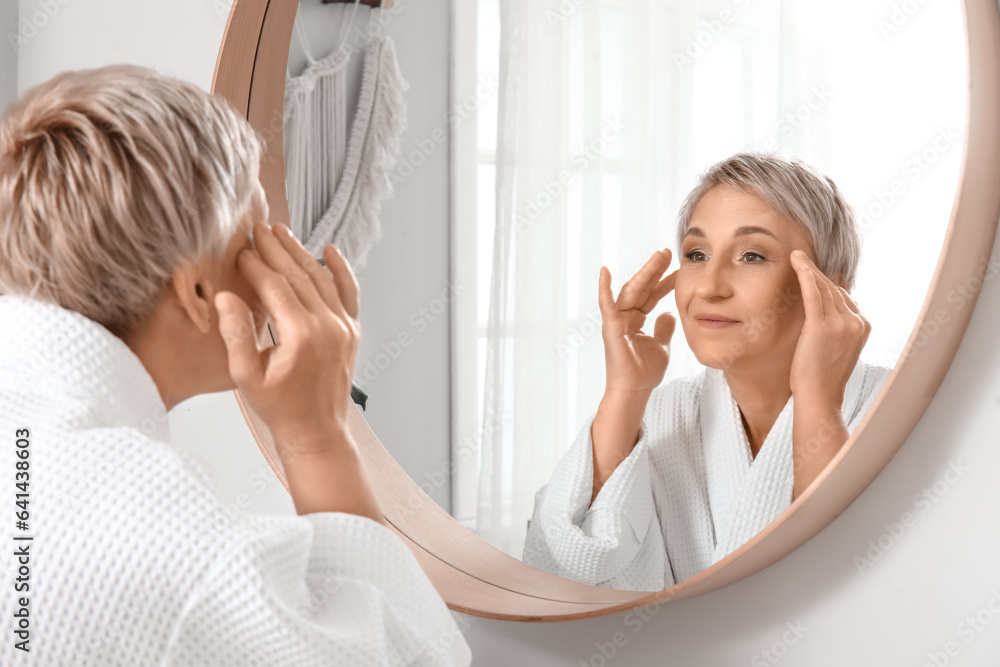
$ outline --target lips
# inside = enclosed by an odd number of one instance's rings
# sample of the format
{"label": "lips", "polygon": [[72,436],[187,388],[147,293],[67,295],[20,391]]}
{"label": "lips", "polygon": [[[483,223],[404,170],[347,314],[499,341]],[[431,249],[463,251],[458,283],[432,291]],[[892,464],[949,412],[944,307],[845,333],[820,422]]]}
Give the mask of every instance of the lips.
{"label": "lips", "polygon": [[711,322],[718,322],[728,324],[736,324],[738,321],[716,313],[703,313],[700,315],[695,315],[693,319],[699,320],[703,320]]}
{"label": "lips", "polygon": [[695,316],[695,320],[703,327],[716,329],[723,328],[738,324],[738,321],[724,316],[720,314],[712,313],[703,313]]}

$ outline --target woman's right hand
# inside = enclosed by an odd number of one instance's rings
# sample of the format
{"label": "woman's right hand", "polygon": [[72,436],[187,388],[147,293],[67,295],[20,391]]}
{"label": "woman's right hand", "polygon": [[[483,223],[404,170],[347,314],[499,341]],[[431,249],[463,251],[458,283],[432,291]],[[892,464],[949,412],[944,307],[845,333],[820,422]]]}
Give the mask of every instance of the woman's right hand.
{"label": "woman's right hand", "polygon": [[612,296],[610,271],[605,267],[601,268],[599,283],[599,302],[602,319],[602,335],[605,349],[606,375],[605,395],[624,396],[647,395],[663,381],[669,360],[669,346],[676,324],[674,316],[668,313],[661,314],[656,319],[652,336],[645,334],[641,329],[649,312],[674,288],[677,270],[663,277],[670,263],[672,251],[655,251],[646,263],[622,288],[616,301]]}
{"label": "woman's right hand", "polygon": [[352,379],[360,335],[358,284],[347,262],[332,244],[323,250],[327,269],[320,265],[293,236],[287,226],[258,224],[253,231],[256,250],[243,250],[238,257],[238,268],[259,297],[260,303],[277,327],[279,344],[259,351],[248,333],[249,307],[236,293],[219,292],[214,301],[220,313],[220,331],[227,347],[230,375],[243,396],[270,429],[276,440],[283,440],[287,447],[279,447],[279,454],[284,461],[289,444],[297,453],[319,453],[338,446],[339,436],[345,434]]}

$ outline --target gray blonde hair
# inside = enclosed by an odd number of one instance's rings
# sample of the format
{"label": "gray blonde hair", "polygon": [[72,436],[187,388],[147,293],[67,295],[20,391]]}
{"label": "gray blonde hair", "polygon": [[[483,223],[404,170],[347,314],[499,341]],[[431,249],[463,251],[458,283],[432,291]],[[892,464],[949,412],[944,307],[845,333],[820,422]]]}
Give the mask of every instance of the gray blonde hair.
{"label": "gray blonde hair", "polygon": [[123,64],[62,73],[30,89],[4,112],[0,131],[0,293],[25,295],[80,312],[122,338],[137,332],[160,303],[178,263],[206,258],[219,261],[250,205],[257,186],[263,145],[259,134],[223,99],[209,94],[193,84],[139,66]]}
{"label": "gray blonde hair", "polygon": [[680,248],[697,204],[708,191],[719,185],[726,185],[757,195],[779,214],[801,225],[811,242],[818,268],[831,279],[838,275],[842,276],[847,290],[853,287],[861,252],[861,241],[853,210],[833,181],[812,167],[797,159],[764,152],[741,152],[717,163],[704,172],[681,206],[678,218],[677,241]]}

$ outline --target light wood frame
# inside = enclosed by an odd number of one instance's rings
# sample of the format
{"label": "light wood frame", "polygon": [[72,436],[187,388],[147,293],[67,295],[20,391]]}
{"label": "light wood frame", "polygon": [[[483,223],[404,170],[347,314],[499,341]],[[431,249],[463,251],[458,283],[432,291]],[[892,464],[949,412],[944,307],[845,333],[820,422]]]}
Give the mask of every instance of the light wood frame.
{"label": "light wood frame", "polygon": [[[451,609],[483,617],[521,621],[558,621],[593,617],[695,596],[729,584],[769,566],[811,538],[842,512],[877,476],[911,432],[935,394],[959,346],[972,313],[975,298],[959,307],[947,298],[958,287],[972,288],[978,297],[1000,216],[1000,19],[996,0],[963,0],[968,51],[969,83],[967,126],[960,183],[938,265],[919,317],[902,355],[865,420],[813,484],[771,525],[723,560],[674,586],[653,594],[621,591],[584,585],[538,570],[493,548],[446,513],[413,482],[385,450],[359,411],[351,411],[350,427],[360,447],[385,518],[407,544]],[[269,199],[272,223],[288,220],[282,148],[282,119],[286,65],[297,2],[285,0],[234,0],[213,76],[212,92],[227,98],[260,132],[270,147],[262,162],[261,180]],[[235,391],[238,403],[260,448],[287,489],[287,483],[268,428]],[[943,312],[948,316],[945,325],[933,326]]]}

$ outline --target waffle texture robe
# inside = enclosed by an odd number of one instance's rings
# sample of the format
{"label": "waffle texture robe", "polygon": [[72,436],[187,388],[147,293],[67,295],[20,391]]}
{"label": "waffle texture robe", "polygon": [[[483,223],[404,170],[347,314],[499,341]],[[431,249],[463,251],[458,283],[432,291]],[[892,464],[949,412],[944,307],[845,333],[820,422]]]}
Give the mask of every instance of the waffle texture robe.
{"label": "waffle texture robe", "polygon": [[[756,456],[752,456],[738,406],[720,370],[707,369],[695,377],[675,380],[655,389],[647,405],[637,443],[630,455],[616,468],[591,505],[593,470],[591,428],[595,415],[590,417],[546,484],[537,493],[523,553],[525,563],[580,582],[625,590],[660,591],[717,562],[752,538],[790,506],[793,492],[793,401],[790,397]],[[854,432],[879,392],[891,369],[858,363],[846,385],[843,415],[849,432]]]}
{"label": "waffle texture robe", "polygon": [[[0,295],[0,464],[6,517],[0,529],[4,547],[0,562],[0,612],[8,629],[0,649],[1,665],[181,665],[186,666],[469,665],[470,651],[447,608],[404,543],[384,525],[347,513],[323,512],[300,516],[258,516],[221,499],[201,464],[170,442],[167,414],[155,383],[137,356],[106,328],[78,313],[32,299]],[[17,649],[11,629],[21,596],[28,598],[30,654]],[[18,528],[11,511],[18,481],[30,494],[27,525]],[[31,570],[22,592],[15,593],[15,580],[22,565]],[[16,547],[27,549],[27,556],[12,557]]]}

